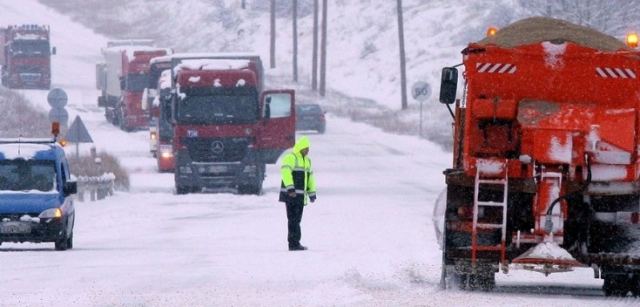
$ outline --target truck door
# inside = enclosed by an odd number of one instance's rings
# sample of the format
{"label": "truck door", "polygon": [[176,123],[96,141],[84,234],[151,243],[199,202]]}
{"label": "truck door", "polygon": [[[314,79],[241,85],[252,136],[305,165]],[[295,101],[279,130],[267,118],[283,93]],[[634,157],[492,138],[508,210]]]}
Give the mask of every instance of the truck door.
{"label": "truck door", "polygon": [[262,93],[260,99],[261,119],[257,130],[256,141],[256,148],[263,162],[272,164],[276,162],[279,156],[286,150],[294,146],[295,138],[295,92],[292,90],[270,90]]}

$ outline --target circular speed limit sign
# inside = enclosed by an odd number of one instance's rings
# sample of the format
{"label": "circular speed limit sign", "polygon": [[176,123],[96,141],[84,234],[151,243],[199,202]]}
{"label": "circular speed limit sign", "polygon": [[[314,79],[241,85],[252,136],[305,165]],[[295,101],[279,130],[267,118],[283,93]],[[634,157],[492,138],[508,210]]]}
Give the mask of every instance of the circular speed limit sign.
{"label": "circular speed limit sign", "polygon": [[429,84],[426,82],[420,81],[413,84],[411,92],[413,98],[420,102],[423,102],[428,99],[431,94],[431,88]]}

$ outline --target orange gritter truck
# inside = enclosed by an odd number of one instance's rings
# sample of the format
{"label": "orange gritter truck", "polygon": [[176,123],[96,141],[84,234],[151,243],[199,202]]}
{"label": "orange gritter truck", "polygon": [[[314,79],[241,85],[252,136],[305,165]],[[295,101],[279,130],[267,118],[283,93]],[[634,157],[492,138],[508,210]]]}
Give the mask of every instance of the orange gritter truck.
{"label": "orange gritter truck", "polygon": [[[613,37],[559,20],[536,17],[517,22],[498,31],[489,31],[485,40],[469,44],[463,51],[462,100],[457,99],[458,66],[443,68],[440,101],[448,106],[454,118],[454,150],[452,167],[444,171],[447,186],[443,246],[442,287],[490,290],[495,284],[495,272],[517,268],[528,269],[546,274],[569,271],[581,266],[593,268],[595,277],[604,279],[603,293],[610,296],[640,295],[640,65],[640,52]],[[629,42],[637,42],[637,37],[631,36]]]}

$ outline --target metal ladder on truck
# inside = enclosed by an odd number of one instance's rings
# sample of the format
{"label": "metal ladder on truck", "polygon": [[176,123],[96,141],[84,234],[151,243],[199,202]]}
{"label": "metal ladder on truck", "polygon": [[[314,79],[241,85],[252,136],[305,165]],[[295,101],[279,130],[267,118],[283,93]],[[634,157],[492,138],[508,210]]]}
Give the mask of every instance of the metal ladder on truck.
{"label": "metal ladder on truck", "polygon": [[[505,162],[502,169],[505,174],[484,174],[478,169],[475,176],[473,208],[473,218],[471,240],[471,263],[474,268],[476,265],[478,251],[500,251],[500,262],[502,266],[506,265],[506,238],[507,216],[508,186],[508,176],[507,163]],[[479,210],[483,207],[498,207],[502,208],[502,221],[499,223],[478,223]],[[497,229],[501,229],[501,241],[499,245],[479,245],[478,240],[478,229],[486,230]],[[480,191],[486,188],[486,186],[491,186],[495,188],[501,188],[503,192],[501,201],[481,201],[479,198]]]}

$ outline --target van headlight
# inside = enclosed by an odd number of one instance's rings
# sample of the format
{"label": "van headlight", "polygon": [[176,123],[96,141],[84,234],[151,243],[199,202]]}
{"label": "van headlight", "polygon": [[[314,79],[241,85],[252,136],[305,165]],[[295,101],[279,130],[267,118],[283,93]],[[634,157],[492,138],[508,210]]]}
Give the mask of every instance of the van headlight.
{"label": "van headlight", "polygon": [[62,212],[60,208],[51,208],[53,209],[48,209],[41,212],[38,217],[43,219],[54,218],[58,218],[62,217]]}

